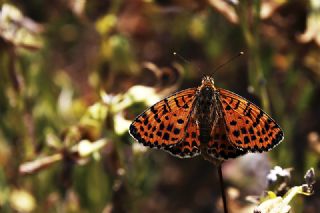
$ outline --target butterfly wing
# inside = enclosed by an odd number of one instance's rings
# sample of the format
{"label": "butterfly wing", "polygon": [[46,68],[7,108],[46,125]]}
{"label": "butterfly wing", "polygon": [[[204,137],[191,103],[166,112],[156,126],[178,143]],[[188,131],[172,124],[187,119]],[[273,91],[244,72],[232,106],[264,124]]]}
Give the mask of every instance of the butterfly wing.
{"label": "butterfly wing", "polygon": [[187,123],[187,125],[184,138],[180,143],[176,143],[176,144],[170,147],[165,147],[164,150],[168,151],[168,152],[177,157],[184,158],[192,157],[196,156],[200,154],[200,143],[198,139],[199,137],[200,131],[197,124],[194,120],[190,120],[188,125]]}
{"label": "butterfly wing", "polygon": [[196,123],[192,121],[190,117],[193,109],[193,105],[197,89],[195,88],[191,88],[176,93],[160,101],[135,118],[129,129],[130,134],[140,143],[146,146],[153,148],[163,149],[176,156],[181,157],[190,157],[198,154],[198,149],[199,143],[190,136],[187,132],[194,132],[197,136],[198,132]]}
{"label": "butterfly wing", "polygon": [[223,111],[227,134],[230,142],[234,145],[233,146],[241,150],[253,152],[260,152],[267,151],[271,149],[278,144],[283,140],[284,136],[283,132],[277,123],[266,113],[258,107],[252,103],[248,101],[242,97],[236,94],[224,89],[219,89],[221,106]]}
{"label": "butterfly wing", "polygon": [[223,118],[219,118],[218,122],[217,123],[214,127],[213,131],[211,135],[210,140],[207,146],[207,150],[206,151],[208,155],[216,159],[221,160],[226,160],[230,158],[235,158],[241,155],[243,155],[247,153],[247,151],[242,149],[239,149],[236,147],[229,141],[227,132],[226,131],[224,120]]}

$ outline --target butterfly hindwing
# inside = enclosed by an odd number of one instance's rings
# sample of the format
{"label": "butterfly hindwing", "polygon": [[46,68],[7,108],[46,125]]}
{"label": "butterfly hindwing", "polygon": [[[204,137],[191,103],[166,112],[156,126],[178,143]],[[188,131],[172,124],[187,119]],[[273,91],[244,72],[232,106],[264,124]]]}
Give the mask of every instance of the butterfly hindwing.
{"label": "butterfly hindwing", "polygon": [[[191,113],[193,103],[195,99],[196,88],[191,88],[176,93],[160,101],[149,108],[137,117],[130,126],[129,131],[132,136],[141,144],[154,148],[162,148],[175,155],[178,155],[179,150],[185,150],[182,152],[188,152],[182,145],[186,139],[188,144],[191,144],[186,137],[186,131],[189,117]],[[187,150],[192,151],[192,146],[188,146]],[[189,128],[195,128],[191,124]]]}
{"label": "butterfly hindwing", "polygon": [[239,149],[232,144],[229,139],[226,131],[224,122],[223,118],[219,118],[219,119],[213,130],[211,134],[210,140],[207,146],[207,154],[216,159],[222,160],[226,160],[230,158],[235,158],[241,155],[243,155],[247,153],[247,151]]}
{"label": "butterfly hindwing", "polygon": [[200,131],[197,124],[194,120],[191,119],[187,125],[184,138],[181,142],[176,144],[171,147],[166,148],[164,149],[173,155],[182,158],[194,157],[200,154],[200,143],[198,139],[200,134]]}
{"label": "butterfly hindwing", "polygon": [[227,90],[219,88],[220,100],[224,116],[225,123],[230,142],[236,147],[241,150],[253,152],[259,152],[268,151],[282,141],[283,137],[283,132],[279,126],[271,117],[258,107],[252,103],[240,96]]}

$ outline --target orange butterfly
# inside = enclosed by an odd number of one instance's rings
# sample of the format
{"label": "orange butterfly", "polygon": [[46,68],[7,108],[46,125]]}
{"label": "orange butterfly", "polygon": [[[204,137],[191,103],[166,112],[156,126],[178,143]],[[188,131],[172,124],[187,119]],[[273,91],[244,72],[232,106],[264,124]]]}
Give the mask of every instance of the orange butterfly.
{"label": "orange butterfly", "polygon": [[129,129],[130,134],[140,143],[146,146],[153,148],[163,149],[175,156],[184,158],[199,155],[203,155],[205,159],[212,161],[219,161],[237,157],[245,154],[249,152],[259,152],[268,151],[278,144],[283,140],[284,136],[283,132],[279,126],[273,119],[257,106],[238,95],[227,90],[215,87],[213,78],[205,75],[202,80],[201,86],[180,91],[160,101],[135,118]]}

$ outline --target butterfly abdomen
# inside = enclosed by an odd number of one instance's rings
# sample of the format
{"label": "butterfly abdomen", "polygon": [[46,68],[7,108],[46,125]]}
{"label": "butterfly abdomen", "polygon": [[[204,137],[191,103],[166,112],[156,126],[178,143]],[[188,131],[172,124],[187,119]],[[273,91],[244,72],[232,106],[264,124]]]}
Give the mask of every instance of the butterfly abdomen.
{"label": "butterfly abdomen", "polygon": [[214,89],[211,85],[207,85],[199,88],[199,90],[197,102],[196,107],[197,117],[197,121],[199,125],[200,135],[199,134],[199,139],[201,144],[206,144],[210,141],[210,137],[213,124],[214,117],[214,113],[213,112],[215,104],[214,93]]}

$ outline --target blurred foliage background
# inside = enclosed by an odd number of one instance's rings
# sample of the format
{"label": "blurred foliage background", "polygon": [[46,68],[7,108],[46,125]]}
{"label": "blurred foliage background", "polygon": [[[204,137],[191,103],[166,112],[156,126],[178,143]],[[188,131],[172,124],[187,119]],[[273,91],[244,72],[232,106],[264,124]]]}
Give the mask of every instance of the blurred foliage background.
{"label": "blurred foliage background", "polygon": [[[90,0],[42,1],[38,0],[18,1],[2,0],[0,16],[0,212],[221,212],[221,200],[215,168],[200,157],[192,159],[177,159],[162,151],[148,150],[136,143],[128,134],[128,127],[131,121],[147,107],[169,94],[181,89],[199,86],[203,74],[213,75],[217,86],[233,91],[258,104],[278,122],[285,132],[285,140],[268,154],[249,154],[238,159],[226,162],[223,166],[231,212],[249,212],[257,205],[245,199],[249,195],[261,196],[268,186],[267,172],[275,165],[293,169],[288,187],[303,183],[303,175],[307,169],[314,166],[319,183],[320,148],[320,5],[318,0],[300,1],[276,0],[250,1],[194,0],[140,0],[114,1]],[[316,212],[320,207],[319,191],[309,197],[297,196],[291,204],[295,212]],[[214,69],[240,51],[246,54],[214,74]],[[172,52],[177,52],[189,61],[188,63],[174,56]]]}

